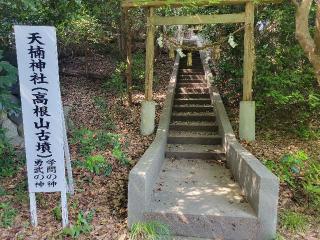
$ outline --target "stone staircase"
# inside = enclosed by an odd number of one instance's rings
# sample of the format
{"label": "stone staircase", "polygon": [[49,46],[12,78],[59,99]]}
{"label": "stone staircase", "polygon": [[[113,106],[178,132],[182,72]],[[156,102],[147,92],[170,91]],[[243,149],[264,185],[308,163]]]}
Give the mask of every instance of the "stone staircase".
{"label": "stone staircase", "polygon": [[187,66],[186,58],[181,59],[168,138],[167,142],[166,157],[153,191],[153,195],[149,209],[145,214],[146,220],[157,220],[168,225],[173,235],[210,239],[232,239],[237,240],[256,239],[259,228],[258,218],[250,205],[242,195],[239,185],[232,179],[230,171],[225,167],[225,153],[221,145],[222,140],[218,133],[218,127],[216,123],[215,111],[212,105],[199,53],[193,53],[193,63],[192,67]]}

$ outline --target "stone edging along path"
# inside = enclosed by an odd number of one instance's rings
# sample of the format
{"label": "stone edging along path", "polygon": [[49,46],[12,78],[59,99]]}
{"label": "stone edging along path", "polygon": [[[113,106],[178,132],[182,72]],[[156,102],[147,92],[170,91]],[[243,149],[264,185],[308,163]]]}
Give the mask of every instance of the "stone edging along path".
{"label": "stone edging along path", "polygon": [[222,144],[226,152],[227,160],[227,165],[230,169],[235,179],[240,186],[245,196],[257,214],[260,224],[260,239],[273,239],[276,233],[277,219],[277,212],[279,193],[279,179],[272,173],[252,154],[241,145],[236,138],[231,125],[221,97],[218,91],[213,84],[213,76],[208,64],[208,54],[204,51],[200,51],[200,54],[204,68],[205,74],[208,84],[212,102],[216,110],[217,122],[222,140]]}
{"label": "stone edging along path", "polygon": [[155,184],[164,161],[170,122],[174,98],[174,93],[176,85],[178,73],[180,59],[179,55],[177,55],[167,91],[167,94],[156,135],[155,139],[136,165],[131,171],[129,175],[128,194],[128,223],[129,227],[136,222],[142,221],[144,218],[144,214],[149,208],[152,197],[154,184]]}

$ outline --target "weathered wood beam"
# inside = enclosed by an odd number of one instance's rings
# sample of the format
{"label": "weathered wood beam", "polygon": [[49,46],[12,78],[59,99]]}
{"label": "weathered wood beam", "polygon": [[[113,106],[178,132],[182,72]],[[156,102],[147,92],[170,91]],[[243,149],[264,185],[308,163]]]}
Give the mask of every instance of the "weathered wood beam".
{"label": "weathered wood beam", "polygon": [[151,8],[148,10],[147,23],[147,30],[146,51],[146,61],[145,82],[145,95],[146,101],[152,101],[153,99],[153,84],[154,64],[154,53],[155,45],[154,47],[155,35],[154,14],[154,10],[155,9]]}
{"label": "weathered wood beam", "polygon": [[225,23],[223,24],[230,23],[238,23],[245,22],[245,13],[239,13],[237,14],[231,14],[209,15],[205,15],[183,16],[165,17],[155,16],[155,17],[154,21],[155,25],[186,25],[193,24],[191,25],[202,24],[212,24]]}
{"label": "weathered wood beam", "polygon": [[147,7],[145,8],[152,7],[156,8],[163,7],[187,7],[202,6],[223,5],[231,5],[244,4],[248,2],[254,2],[259,4],[270,3],[279,3],[283,1],[284,0],[257,0],[259,1],[251,0],[205,0],[207,1],[201,0],[184,0],[178,1],[180,0],[174,1],[170,0],[166,1],[165,0],[161,1],[135,0],[126,0],[122,2],[122,7],[126,8],[143,7]]}
{"label": "weathered wood beam", "polygon": [[243,89],[243,101],[252,101],[252,89],[253,75],[255,64],[255,57],[254,36],[254,3],[251,2],[246,4],[245,12],[246,14],[245,26],[244,45],[244,68]]}

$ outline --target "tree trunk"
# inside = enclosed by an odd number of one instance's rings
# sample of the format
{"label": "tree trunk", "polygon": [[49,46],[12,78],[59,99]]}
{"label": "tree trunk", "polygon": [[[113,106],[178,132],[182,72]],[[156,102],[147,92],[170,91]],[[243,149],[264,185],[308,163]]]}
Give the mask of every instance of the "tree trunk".
{"label": "tree trunk", "polygon": [[315,35],[314,39],[316,47],[316,54],[319,55],[320,55],[320,1],[318,1],[317,4],[316,20],[316,24]]}
{"label": "tree trunk", "polygon": [[125,27],[126,23],[126,19],[127,13],[126,15],[127,9],[121,9],[121,23],[119,27],[119,38],[118,36],[119,51],[122,58],[125,58],[126,54],[126,31]]}
{"label": "tree trunk", "polygon": [[296,37],[298,41],[312,65],[313,65],[318,83],[320,86],[320,55],[316,53],[318,50],[317,46],[319,46],[319,30],[320,32],[319,25],[319,2],[317,8],[317,22],[315,38],[313,39],[310,33],[309,22],[308,20],[313,0],[300,0],[302,1],[293,0],[297,8],[296,15]]}
{"label": "tree trunk", "polygon": [[129,106],[132,106],[132,38],[131,23],[129,14],[128,9],[125,9],[125,25],[126,45],[126,53],[127,57],[126,60],[127,64],[126,71],[127,87],[128,103]]}

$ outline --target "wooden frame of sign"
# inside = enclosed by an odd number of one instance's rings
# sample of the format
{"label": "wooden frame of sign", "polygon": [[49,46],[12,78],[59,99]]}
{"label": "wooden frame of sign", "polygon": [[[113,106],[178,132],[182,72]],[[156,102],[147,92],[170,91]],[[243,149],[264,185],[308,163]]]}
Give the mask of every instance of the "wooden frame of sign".
{"label": "wooden frame of sign", "polygon": [[54,27],[42,26],[14,26],[15,33],[21,98],[27,163],[31,221],[33,226],[38,226],[36,197],[36,193],[47,192],[61,192],[62,227],[66,227],[68,223],[67,192],[74,195],[74,187],[72,174],[71,161],[68,144],[59,83],[59,76],[56,32]]}

